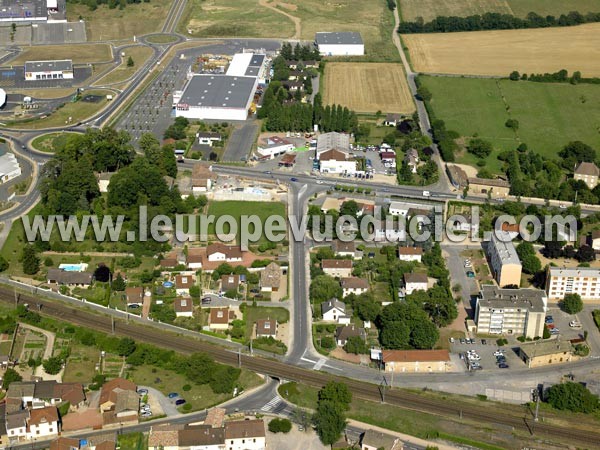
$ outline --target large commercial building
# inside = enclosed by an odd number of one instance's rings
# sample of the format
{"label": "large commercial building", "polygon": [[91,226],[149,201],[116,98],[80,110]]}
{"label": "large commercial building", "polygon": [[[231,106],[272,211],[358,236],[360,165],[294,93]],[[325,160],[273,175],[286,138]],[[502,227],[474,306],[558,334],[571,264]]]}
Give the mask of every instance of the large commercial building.
{"label": "large commercial building", "polygon": [[71,60],[49,60],[45,61],[29,61],[25,63],[25,80],[28,81],[53,80],[68,79],[73,79],[73,66]]}
{"label": "large commercial building", "polygon": [[492,271],[499,286],[504,287],[510,285],[520,286],[522,266],[510,236],[507,232],[503,231],[492,232],[492,238],[487,244],[487,252]]}
{"label": "large commercial building", "polygon": [[573,268],[566,268],[550,267],[547,274],[546,289],[549,298],[555,300],[561,300],[567,294],[579,294],[583,300],[596,300],[600,299],[600,270],[593,268],[585,268],[581,267]]}
{"label": "large commercial building", "polygon": [[1,108],[5,105],[7,98],[6,96],[6,92],[2,89],[0,87],[0,108]]}
{"label": "large commercial building", "polygon": [[266,75],[266,56],[250,53],[235,54],[225,74],[190,74],[188,81],[183,90],[173,92],[173,104],[177,117],[185,117],[190,119],[211,120],[246,120],[254,99],[254,95],[259,82],[264,83]]}
{"label": "large commercial building", "polygon": [[18,161],[16,157],[13,153],[7,152],[3,154],[2,153],[3,150],[0,147],[0,184],[4,183],[13,179],[21,175],[21,169]]}
{"label": "large commercial building", "polygon": [[316,32],[315,41],[321,55],[330,56],[337,56],[364,55],[364,44],[360,33],[356,32]]}
{"label": "large commercial building", "polygon": [[216,75],[198,74],[192,76],[182,92],[176,92],[173,96],[177,117],[185,117],[190,119],[235,120],[246,120],[257,84],[257,79],[253,77],[242,77],[223,75]]}
{"label": "large commercial building", "polygon": [[0,0],[0,22],[44,22],[48,20],[49,14],[58,11],[58,7],[57,0]]}
{"label": "large commercial building", "polygon": [[547,303],[547,298],[544,290],[530,289],[503,289],[490,285],[483,285],[476,303],[475,320],[477,327],[477,333],[486,334],[511,334],[533,338],[543,336]]}

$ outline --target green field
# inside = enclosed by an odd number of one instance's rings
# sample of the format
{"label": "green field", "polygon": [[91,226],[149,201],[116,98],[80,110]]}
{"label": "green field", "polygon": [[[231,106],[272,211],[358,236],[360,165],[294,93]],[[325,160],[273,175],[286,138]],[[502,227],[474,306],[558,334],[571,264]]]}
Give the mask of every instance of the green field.
{"label": "green field", "polygon": [[180,22],[180,32],[195,37],[223,37],[227,36],[246,37],[269,37],[290,38],[294,33],[294,25],[292,21],[277,12],[260,5],[257,0],[240,0],[233,2],[226,0],[193,0],[188,23]]}
{"label": "green field", "polygon": [[[280,202],[235,201],[213,201],[209,203],[208,212],[208,216],[214,216],[216,221],[220,216],[227,215],[232,216],[238,224],[238,232],[239,230],[240,219],[242,215],[257,215],[260,219],[264,226],[265,221],[269,216],[276,215],[287,218],[285,205]],[[211,223],[208,228],[209,235],[215,235],[215,224]],[[239,237],[240,232],[236,233]]]}
{"label": "green field", "polygon": [[33,148],[39,151],[50,153],[54,152],[56,147],[60,147],[64,145],[69,135],[74,133],[60,132],[55,133],[51,133],[42,135],[37,137],[33,140],[31,144]]}
{"label": "green field", "polygon": [[400,10],[404,21],[412,21],[421,16],[426,22],[438,16],[457,16],[461,17],[489,12],[509,14],[519,17],[524,17],[530,12],[535,12],[541,16],[566,14],[571,11],[578,11],[583,14],[590,12],[600,12],[600,0],[400,0]]}
{"label": "green field", "polygon": [[[514,149],[523,141],[531,149],[549,158],[555,158],[559,150],[570,141],[580,140],[596,148],[600,148],[600,86],[585,84],[576,85],[548,83],[516,82],[505,80],[441,77],[420,77],[420,81],[431,91],[433,97],[430,103],[435,118],[445,120],[447,130],[454,130],[468,138],[476,135],[491,142],[496,150],[487,160],[487,166],[491,171],[499,172],[500,164],[496,157],[499,151]],[[504,126],[508,118],[518,119],[520,127],[516,133]],[[465,153],[456,158],[458,162],[474,164],[478,158]]]}

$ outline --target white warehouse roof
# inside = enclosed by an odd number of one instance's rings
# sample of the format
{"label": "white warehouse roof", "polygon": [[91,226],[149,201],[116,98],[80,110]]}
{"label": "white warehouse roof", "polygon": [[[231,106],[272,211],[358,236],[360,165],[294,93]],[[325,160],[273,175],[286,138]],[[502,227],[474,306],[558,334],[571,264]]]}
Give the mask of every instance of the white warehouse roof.
{"label": "white warehouse roof", "polygon": [[315,42],[319,45],[363,45],[363,41],[360,33],[356,32],[317,32],[315,38]]}

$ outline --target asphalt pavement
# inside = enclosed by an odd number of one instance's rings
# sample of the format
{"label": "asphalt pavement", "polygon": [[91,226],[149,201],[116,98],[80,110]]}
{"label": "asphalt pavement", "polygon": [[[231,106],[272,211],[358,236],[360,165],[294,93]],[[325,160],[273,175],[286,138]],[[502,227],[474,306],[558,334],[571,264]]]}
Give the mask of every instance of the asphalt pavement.
{"label": "asphalt pavement", "polygon": [[256,120],[250,119],[240,124],[238,123],[234,124],[234,129],[229,137],[222,159],[223,161],[234,162],[244,161],[249,158],[249,154],[255,141],[259,131],[259,125]]}

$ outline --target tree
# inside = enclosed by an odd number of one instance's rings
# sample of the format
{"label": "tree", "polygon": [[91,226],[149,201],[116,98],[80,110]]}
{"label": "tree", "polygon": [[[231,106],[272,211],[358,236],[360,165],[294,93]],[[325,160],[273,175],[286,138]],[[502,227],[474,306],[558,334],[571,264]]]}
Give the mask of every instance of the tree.
{"label": "tree", "polygon": [[598,396],[594,395],[585,387],[581,383],[568,382],[552,386],[548,389],[547,402],[555,408],[561,410],[568,410],[574,412],[591,413],[597,410],[599,406]]}
{"label": "tree", "polygon": [[130,355],[134,352],[136,348],[136,344],[134,340],[130,338],[126,337],[121,339],[120,340],[117,348],[117,352],[120,356],[124,356],[126,357]]}
{"label": "tree", "polygon": [[347,353],[358,354],[366,354],[369,352],[369,348],[365,341],[359,336],[352,336],[347,339],[344,349]]}
{"label": "tree", "polygon": [[505,122],[505,126],[508,128],[512,129],[513,131],[517,131],[519,127],[519,121],[515,119],[509,119]]}
{"label": "tree", "polygon": [[130,56],[129,55],[127,62],[127,67],[133,67],[135,63],[134,62],[133,58]]}
{"label": "tree", "polygon": [[379,337],[382,346],[388,349],[410,349],[410,330],[405,323],[399,321],[395,321],[387,324],[382,328]]}
{"label": "tree", "polygon": [[492,152],[493,148],[491,143],[480,138],[474,138],[469,141],[467,148],[468,152],[469,152],[480,158],[487,158]]}
{"label": "tree", "polygon": [[437,328],[433,322],[427,321],[423,321],[419,326],[411,331],[411,344],[414,348],[421,349],[432,349],[439,338],[439,332]]}
{"label": "tree", "polygon": [[111,286],[114,291],[124,291],[126,287],[126,284],[121,274],[122,273],[118,273],[116,277],[113,279],[112,284]]}
{"label": "tree", "polygon": [[94,277],[96,281],[103,282],[108,282],[110,279],[111,274],[110,270],[107,266],[103,264],[99,264],[95,271],[94,272]]}
{"label": "tree", "polygon": [[195,298],[200,298],[201,294],[201,290],[199,286],[195,285],[191,286],[190,285],[189,292],[190,297]]}
{"label": "tree", "polygon": [[576,255],[575,256],[579,262],[589,262],[594,261],[596,257],[595,254],[595,250],[590,246],[586,245],[582,245],[577,251]]}
{"label": "tree", "polygon": [[375,300],[371,297],[366,297],[361,295],[356,302],[354,306],[357,313],[358,317],[364,321],[374,321],[379,315],[381,311],[381,303]]}
{"label": "tree", "polygon": [[290,420],[283,418],[284,419],[275,418],[270,421],[268,425],[269,432],[277,433],[281,432],[283,433],[287,433],[291,431],[292,425]]}
{"label": "tree", "polygon": [[5,372],[3,377],[2,384],[2,388],[6,390],[10,385],[13,382],[17,382],[22,381],[22,377],[17,371],[12,368],[8,368]]}
{"label": "tree", "polygon": [[559,302],[559,305],[563,311],[569,314],[577,314],[583,310],[583,302],[579,294],[566,294],[563,299],[563,300]]}
{"label": "tree", "polygon": [[63,361],[60,357],[53,356],[41,362],[44,370],[47,374],[54,375],[58,374],[62,370]]}
{"label": "tree", "polygon": [[313,279],[310,285],[310,298],[313,303],[321,303],[329,300],[333,298],[341,298],[342,293],[342,289],[338,281],[327,275],[319,275]]}
{"label": "tree", "polygon": [[417,95],[420,100],[425,101],[430,101],[432,98],[432,94],[429,90],[429,89],[423,86],[419,86],[417,90]]}
{"label": "tree", "polygon": [[22,259],[23,271],[25,274],[32,275],[36,274],[39,270],[39,266],[40,262],[35,250],[35,249],[30,243],[24,246],[22,253]]}
{"label": "tree", "polygon": [[3,272],[7,270],[9,266],[9,264],[7,260],[2,256],[0,254],[0,272]]}
{"label": "tree", "polygon": [[345,412],[349,409],[352,399],[352,395],[348,388],[345,384],[331,381],[319,391],[317,409],[313,417],[313,421],[318,435],[322,443],[326,445],[331,445],[336,442],[339,438],[346,425]]}
{"label": "tree", "polygon": [[350,201],[345,201],[340,207],[340,216],[346,215],[351,216],[356,218],[358,214],[359,210],[359,207],[357,202],[353,200],[348,200]]}
{"label": "tree", "polygon": [[517,246],[516,250],[519,257],[521,261],[524,272],[528,274],[535,274],[541,270],[541,262],[537,257],[536,252],[531,242],[523,241]]}
{"label": "tree", "polygon": [[510,73],[509,78],[510,80],[514,81],[518,81],[520,79],[520,75],[518,71],[514,71]]}
{"label": "tree", "polygon": [[347,384],[331,381],[330,381],[319,391],[318,396],[319,401],[331,401],[338,404],[342,406],[344,410],[348,410],[352,399],[352,394],[348,388]]}

